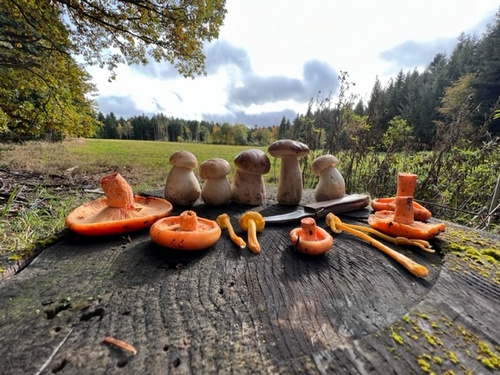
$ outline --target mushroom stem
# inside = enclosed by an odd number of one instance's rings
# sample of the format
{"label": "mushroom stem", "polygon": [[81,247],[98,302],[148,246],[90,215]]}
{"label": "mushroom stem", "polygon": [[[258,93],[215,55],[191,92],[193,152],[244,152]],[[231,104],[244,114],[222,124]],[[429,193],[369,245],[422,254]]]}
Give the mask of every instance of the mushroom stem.
{"label": "mushroom stem", "polygon": [[339,234],[343,230],[361,239],[385,253],[404,267],[415,276],[420,277],[428,277],[428,272],[427,268],[417,263],[405,256],[395,251],[376,240],[375,240],[368,235],[358,230],[350,228],[349,226],[343,223],[338,217],[331,213],[326,216],[326,222],[327,224],[333,232]]}
{"label": "mushroom stem", "polygon": [[186,210],[180,214],[179,226],[180,230],[185,231],[193,231],[197,230],[198,225],[198,221],[197,216],[195,212],[191,210]]}
{"label": "mushroom stem", "polygon": [[261,247],[260,249],[260,245],[258,242],[256,232],[257,234],[256,224],[254,220],[250,219],[248,222],[248,245],[249,249],[255,253],[260,253]]}
{"label": "mushroom stem", "polygon": [[106,202],[108,207],[121,208],[128,208],[134,206],[134,195],[130,186],[124,178],[118,173],[115,173],[102,177],[100,181],[101,186],[106,196]]}
{"label": "mushroom stem", "polygon": [[309,217],[301,220],[301,228],[302,240],[310,241],[314,241],[317,240],[316,231],[316,224],[315,220],[311,217]]}
{"label": "mushroom stem", "polygon": [[395,200],[394,221],[398,223],[409,225],[414,222],[414,217],[413,196],[395,196]]}
{"label": "mushroom stem", "polygon": [[396,196],[413,196],[415,190],[417,179],[417,175],[415,174],[399,172],[397,178],[397,191]]}
{"label": "mushroom stem", "polygon": [[246,242],[240,237],[236,235],[232,226],[230,220],[229,216],[226,214],[220,214],[216,219],[217,224],[222,228],[220,229],[227,229],[228,231],[229,236],[232,241],[241,248],[245,248],[246,246]]}

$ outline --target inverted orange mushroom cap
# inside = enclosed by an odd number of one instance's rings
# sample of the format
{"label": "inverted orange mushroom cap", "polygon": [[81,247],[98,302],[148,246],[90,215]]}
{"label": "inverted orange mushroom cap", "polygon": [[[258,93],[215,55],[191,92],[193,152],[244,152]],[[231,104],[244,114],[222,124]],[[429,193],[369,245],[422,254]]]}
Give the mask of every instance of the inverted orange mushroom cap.
{"label": "inverted orange mushroom cap", "polygon": [[153,242],[159,245],[174,249],[185,250],[199,250],[207,248],[213,245],[221,237],[221,229],[216,221],[197,217],[194,211],[188,210],[181,213],[180,216],[173,216],[161,219],[151,226],[150,231],[150,236]]}
{"label": "inverted orange mushroom cap", "polygon": [[90,236],[115,235],[148,228],[159,219],[168,216],[173,208],[170,202],[160,198],[135,196],[128,184],[118,172],[104,177],[100,181],[106,196],[84,204],[76,208],[65,217],[65,225],[71,230],[77,233]]}
{"label": "inverted orange mushroom cap", "polygon": [[289,234],[292,243],[298,251],[306,254],[317,255],[325,253],[330,250],[333,244],[333,237],[323,229],[316,226],[316,222],[313,218],[309,217],[301,220],[301,227],[291,230]]}
{"label": "inverted orange mushroom cap", "polygon": [[417,239],[426,240],[431,239],[445,230],[445,223],[439,223],[422,222],[414,219],[413,204],[413,197],[399,196],[395,198],[395,210],[391,211],[385,210],[376,212],[370,215],[368,219],[368,224],[373,228],[393,237],[404,237],[410,239]]}

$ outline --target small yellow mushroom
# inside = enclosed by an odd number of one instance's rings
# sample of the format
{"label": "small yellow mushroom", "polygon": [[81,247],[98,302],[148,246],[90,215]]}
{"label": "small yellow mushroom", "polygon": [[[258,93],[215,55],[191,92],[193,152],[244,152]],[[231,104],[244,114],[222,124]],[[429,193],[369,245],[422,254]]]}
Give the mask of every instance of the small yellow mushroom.
{"label": "small yellow mushroom", "polygon": [[258,242],[256,233],[261,231],[265,227],[265,222],[261,214],[255,211],[249,211],[240,216],[238,223],[241,229],[248,232],[248,246],[251,251],[255,253],[260,253],[261,248]]}
{"label": "small yellow mushroom", "polygon": [[246,242],[240,237],[236,235],[232,226],[229,215],[224,213],[224,214],[219,215],[216,219],[217,224],[221,227],[222,230],[227,229],[228,231],[229,236],[232,241],[241,248],[245,248],[246,246]]}

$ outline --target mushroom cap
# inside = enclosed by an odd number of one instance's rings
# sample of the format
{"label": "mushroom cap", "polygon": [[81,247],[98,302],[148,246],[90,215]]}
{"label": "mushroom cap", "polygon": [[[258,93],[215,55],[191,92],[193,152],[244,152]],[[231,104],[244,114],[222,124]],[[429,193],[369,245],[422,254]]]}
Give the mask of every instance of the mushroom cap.
{"label": "mushroom cap", "polygon": [[169,163],[173,165],[174,166],[191,169],[197,168],[198,164],[196,157],[192,153],[188,151],[182,150],[183,151],[178,151],[172,154],[169,159]]}
{"label": "mushroom cap", "polygon": [[[330,250],[333,244],[333,237],[324,229],[316,226],[313,218],[306,218],[301,220],[301,227],[292,229],[289,234],[290,240],[297,250],[305,254],[316,255],[323,254]],[[304,224],[307,220],[315,224],[311,227],[310,225],[306,227]],[[311,230],[310,228],[314,228],[314,233],[304,232]]]}
{"label": "mushroom cap", "polygon": [[293,140],[289,139],[284,139],[273,142],[269,147],[267,151],[273,156],[278,158],[289,155],[290,156],[295,156],[298,158],[305,156],[309,153],[309,147],[305,144],[298,141]]}
{"label": "mushroom cap", "polygon": [[[150,231],[150,236],[153,242],[159,245],[173,249],[184,250],[199,250],[207,248],[213,245],[221,237],[221,229],[215,221],[203,218],[196,217],[197,224],[194,230],[184,230],[180,228],[181,216],[174,216],[163,218],[151,226]],[[194,212],[190,211],[192,215],[196,215]]]}
{"label": "mushroom cap", "polygon": [[311,170],[314,175],[319,176],[320,172],[327,168],[331,166],[334,167],[339,163],[338,159],[333,155],[329,154],[325,154],[320,156],[315,159],[311,165]]}
{"label": "mushroom cap", "polygon": [[419,239],[426,240],[431,239],[440,233],[445,231],[446,227],[444,223],[430,223],[415,221],[411,224],[404,224],[394,221],[394,211],[382,210],[383,211],[378,211],[370,215],[368,219],[368,224],[373,228],[378,230],[383,233],[393,237],[404,237],[410,239]]}
{"label": "mushroom cap", "polygon": [[[395,211],[395,201],[396,197],[389,197],[387,198],[377,198],[372,200],[370,204],[374,211],[381,211],[385,210],[390,211]],[[413,201],[414,220],[421,221],[428,221],[432,217],[432,213],[428,209],[421,205],[417,202]]]}
{"label": "mushroom cap", "polygon": [[248,229],[248,223],[251,219],[255,222],[256,228],[257,231],[261,231],[264,229],[265,223],[265,222],[261,214],[255,211],[247,211],[240,216],[238,220],[238,223],[240,227],[243,231],[247,231]]}
{"label": "mushroom cap", "polygon": [[76,208],[65,217],[65,224],[70,230],[83,235],[92,236],[111,235],[120,234],[147,228],[160,219],[169,215],[173,208],[171,203],[161,198],[134,196],[134,203],[133,207],[112,207],[108,206],[106,197],[101,198],[84,204]]}
{"label": "mushroom cap", "polygon": [[225,159],[219,158],[211,158],[202,162],[199,167],[199,175],[201,179],[206,180],[210,179],[221,178],[227,175],[231,172],[231,167],[229,163]]}
{"label": "mushroom cap", "polygon": [[267,174],[270,170],[271,164],[269,159],[267,155],[262,150],[258,149],[248,149],[239,153],[234,159],[234,163],[237,168],[247,173],[254,174],[260,174],[258,175]]}

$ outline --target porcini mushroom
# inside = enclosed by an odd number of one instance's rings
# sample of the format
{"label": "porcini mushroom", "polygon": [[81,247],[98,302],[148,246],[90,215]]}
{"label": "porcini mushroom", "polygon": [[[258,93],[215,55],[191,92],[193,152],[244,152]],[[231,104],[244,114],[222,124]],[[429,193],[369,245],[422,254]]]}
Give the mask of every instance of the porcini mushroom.
{"label": "porcini mushroom", "polygon": [[319,176],[319,181],[314,192],[315,201],[322,201],[340,198],[345,195],[345,182],[343,177],[336,167],[338,160],[334,155],[326,154],[316,158],[311,165],[311,170],[314,175]]}
{"label": "porcini mushroom", "polygon": [[255,253],[260,253],[261,248],[259,243],[257,239],[257,232],[262,231],[265,225],[265,222],[261,214],[255,211],[247,211],[239,217],[238,223],[241,229],[248,232],[248,246],[251,251]]}
{"label": "porcini mushroom", "polygon": [[170,214],[173,208],[171,203],[161,198],[151,197],[143,197],[134,195],[130,186],[124,178],[118,173],[114,173],[101,178],[100,183],[105,195],[105,197],[86,203],[76,208],[65,217],[65,225],[71,230],[77,233],[90,236],[111,235],[125,233],[142,229],[148,228],[156,221]]}
{"label": "porcini mushroom", "polygon": [[301,219],[301,227],[290,230],[289,236],[292,243],[297,250],[305,254],[316,255],[324,254],[331,249],[333,242],[333,237],[323,229],[317,226],[314,218],[310,217]]}
{"label": "porcini mushroom", "polygon": [[240,237],[236,235],[232,226],[229,215],[224,213],[225,214],[220,214],[216,219],[217,224],[221,227],[222,230],[227,229],[228,231],[229,236],[233,243],[234,243],[241,248],[245,248],[246,246],[246,242]]}
{"label": "porcini mushroom", "polygon": [[444,231],[446,227],[444,223],[433,223],[414,220],[413,197],[409,196],[400,196],[395,198],[395,211],[384,210],[375,212],[369,216],[368,223],[371,227],[393,237],[404,237],[414,239],[419,239],[426,240],[431,239],[440,233]]}
{"label": "porcini mushroom", "polygon": [[231,199],[237,203],[256,206],[261,204],[265,201],[266,194],[263,175],[268,173],[270,169],[270,161],[266,154],[261,149],[248,149],[239,153],[234,159],[234,163],[237,169],[231,183]]}
{"label": "porcini mushroom", "polygon": [[226,176],[231,172],[230,164],[225,160],[221,158],[210,158],[201,163],[199,167],[199,175],[201,179],[205,181],[201,190],[201,197],[204,203],[208,205],[221,205],[230,201],[231,197],[231,192],[230,183]]}
{"label": "porcini mushroom", "polygon": [[157,221],[150,229],[150,236],[153,242],[159,245],[174,249],[183,250],[199,250],[207,248],[213,245],[220,237],[221,233],[221,229],[215,221],[203,218],[198,218],[195,212],[190,209],[181,213],[180,216],[171,216]]}
{"label": "porcini mushroom", "polygon": [[348,224],[344,224],[340,219],[332,213],[326,215],[326,223],[335,234],[340,234],[343,230],[359,238],[380,250],[406,268],[409,272],[418,277],[428,277],[428,271],[426,267],[397,252],[366,234],[356,229],[352,228]]}
{"label": "porcini mushroom", "polygon": [[[417,179],[417,175],[409,173],[399,172],[397,178],[397,189],[396,196],[414,196]],[[395,211],[395,197],[391,197],[387,198],[379,198],[371,200],[371,205],[374,211],[381,211],[386,210],[391,211]],[[413,205],[414,219],[420,221],[428,221],[432,216],[431,212],[426,208],[413,200]]]}
{"label": "porcini mushroom", "polygon": [[309,147],[303,143],[288,139],[283,139],[273,142],[268,148],[268,152],[273,156],[277,158],[281,158],[281,164],[278,185],[277,200],[279,204],[286,205],[296,205],[300,203],[302,197],[303,183],[301,170],[299,164],[298,159],[305,156],[309,153]]}
{"label": "porcini mushroom", "polygon": [[177,151],[170,156],[169,161],[172,167],[166,179],[164,194],[165,199],[176,205],[188,206],[193,205],[200,196],[201,192],[200,184],[192,170],[198,166],[196,157],[190,151]]}

